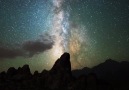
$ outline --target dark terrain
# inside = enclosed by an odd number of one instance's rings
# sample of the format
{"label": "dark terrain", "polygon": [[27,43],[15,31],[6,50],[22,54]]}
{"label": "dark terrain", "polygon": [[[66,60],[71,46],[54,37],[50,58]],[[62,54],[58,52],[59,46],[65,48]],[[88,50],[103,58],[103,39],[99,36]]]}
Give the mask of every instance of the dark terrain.
{"label": "dark terrain", "polygon": [[92,68],[88,68],[86,67],[80,70],[75,70],[71,71],[70,55],[67,53],[65,53],[56,61],[51,70],[47,71],[48,70],[44,70],[40,73],[37,72],[39,71],[35,71],[33,75],[31,74],[30,69],[28,65],[24,65],[22,68],[20,67],[17,69],[13,68],[15,67],[11,67],[6,71],[8,72],[1,72],[0,75],[0,90],[129,90],[129,62],[124,61],[122,62],[117,62],[110,59],[107,60],[103,63],[99,64],[99,65]]}

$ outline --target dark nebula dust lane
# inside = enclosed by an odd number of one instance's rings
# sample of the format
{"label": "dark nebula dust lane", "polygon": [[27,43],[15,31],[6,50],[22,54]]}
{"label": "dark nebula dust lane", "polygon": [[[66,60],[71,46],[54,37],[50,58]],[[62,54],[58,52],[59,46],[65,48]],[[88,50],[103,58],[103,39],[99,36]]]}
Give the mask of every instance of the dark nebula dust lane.
{"label": "dark nebula dust lane", "polygon": [[129,0],[120,0],[116,1],[110,0],[69,0],[26,0],[25,1],[21,0],[0,0],[0,59],[0,71],[6,70],[10,67],[16,67],[22,66],[25,64],[29,64],[32,72],[36,70],[41,71],[44,69],[50,69],[56,60],[65,52],[69,52],[71,57],[72,69],[76,69],[84,67],[92,67],[97,65],[105,61],[106,59],[111,58],[118,61],[129,61],[129,55],[128,57],[129,49],[129,8]]}

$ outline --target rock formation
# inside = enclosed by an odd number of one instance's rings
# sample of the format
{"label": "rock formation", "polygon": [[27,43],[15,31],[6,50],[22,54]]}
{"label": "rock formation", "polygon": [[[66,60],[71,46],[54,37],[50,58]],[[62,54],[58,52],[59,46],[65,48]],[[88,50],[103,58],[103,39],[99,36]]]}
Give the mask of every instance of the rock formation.
{"label": "rock formation", "polygon": [[46,71],[48,70],[44,70],[40,73],[37,71],[35,71],[33,75],[31,74],[30,70],[29,65],[25,65],[16,69],[14,67],[10,67],[7,71],[8,72],[1,72],[0,75],[0,90],[119,90],[129,90],[129,85],[128,87],[129,81],[129,62],[121,62],[121,63],[114,61],[110,59],[99,65],[92,68],[86,68],[86,67],[81,70],[75,70],[71,72],[71,66],[70,57],[69,53],[64,53],[55,63],[51,69],[52,70]]}

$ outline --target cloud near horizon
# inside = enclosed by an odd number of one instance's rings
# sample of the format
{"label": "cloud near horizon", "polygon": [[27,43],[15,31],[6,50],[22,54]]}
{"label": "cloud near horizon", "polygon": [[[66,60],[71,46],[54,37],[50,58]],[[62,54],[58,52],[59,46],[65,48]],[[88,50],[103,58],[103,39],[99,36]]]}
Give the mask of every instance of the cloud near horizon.
{"label": "cloud near horizon", "polygon": [[39,41],[28,41],[24,43],[22,47],[24,48],[22,49],[29,53],[29,55],[30,57],[34,55],[39,53],[44,52],[47,50],[51,49],[54,43],[52,42],[47,43]]}
{"label": "cloud near horizon", "polygon": [[15,58],[20,56],[21,57],[31,57],[35,55],[36,54],[42,53],[52,48],[54,44],[54,40],[52,39],[55,39],[51,36],[47,34],[43,34],[45,35],[40,35],[40,38],[37,40],[28,41],[22,42],[24,43],[20,45],[20,49],[14,48],[9,48],[2,46],[0,48],[0,59]]}
{"label": "cloud near horizon", "polygon": [[0,47],[0,58],[4,59],[5,58],[14,58],[20,56],[24,56],[23,52],[21,50],[17,49],[13,49],[2,47]]}

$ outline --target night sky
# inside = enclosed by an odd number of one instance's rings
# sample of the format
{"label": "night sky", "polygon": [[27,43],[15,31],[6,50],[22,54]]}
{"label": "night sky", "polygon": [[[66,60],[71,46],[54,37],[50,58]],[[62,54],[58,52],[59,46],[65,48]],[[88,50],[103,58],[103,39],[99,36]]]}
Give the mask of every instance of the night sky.
{"label": "night sky", "polygon": [[25,64],[29,64],[32,72],[36,70],[40,72],[44,69],[50,69],[53,65],[55,61],[59,58],[62,53],[66,52],[70,52],[71,58],[72,68],[75,69],[86,67],[92,67],[97,65],[103,62],[107,59],[111,58],[117,61],[129,61],[129,4],[129,0],[0,0],[0,71],[6,71],[9,67],[13,67],[17,68],[22,66]]}

